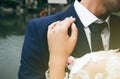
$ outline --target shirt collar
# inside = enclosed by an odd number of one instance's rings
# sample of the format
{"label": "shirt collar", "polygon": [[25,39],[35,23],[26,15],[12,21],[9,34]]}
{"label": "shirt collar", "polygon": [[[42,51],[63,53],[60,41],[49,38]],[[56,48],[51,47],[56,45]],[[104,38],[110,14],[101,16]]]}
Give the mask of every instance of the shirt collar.
{"label": "shirt collar", "polygon": [[[101,23],[104,21],[98,18],[93,14],[85,7],[77,0],[75,0],[74,6],[77,14],[78,14],[78,16],[85,28],[87,27],[94,22]],[[109,15],[105,21],[108,23],[109,23],[109,19],[110,17]]]}

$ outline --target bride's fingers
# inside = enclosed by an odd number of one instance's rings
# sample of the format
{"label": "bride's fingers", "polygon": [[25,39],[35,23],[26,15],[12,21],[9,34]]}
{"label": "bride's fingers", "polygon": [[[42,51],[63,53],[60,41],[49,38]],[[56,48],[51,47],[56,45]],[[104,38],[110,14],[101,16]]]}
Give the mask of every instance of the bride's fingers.
{"label": "bride's fingers", "polygon": [[75,46],[77,41],[78,31],[78,30],[75,24],[73,23],[71,27],[71,35],[69,39],[69,45],[71,49],[71,53],[72,52]]}
{"label": "bride's fingers", "polygon": [[77,40],[78,30],[74,22],[71,27],[71,34],[70,39],[73,40]]}
{"label": "bride's fingers", "polygon": [[53,30],[51,29],[55,28],[55,26],[61,21],[56,21],[58,22],[55,22],[49,25],[48,27],[48,31]]}
{"label": "bride's fingers", "polygon": [[75,17],[74,19],[71,15],[71,17],[66,17],[64,20],[60,21],[58,21],[60,22],[56,24],[57,27],[55,28],[61,28],[67,32],[68,29],[72,24],[75,20]]}
{"label": "bride's fingers", "polygon": [[65,29],[66,25],[65,24],[68,20],[70,17],[66,17],[64,20],[60,21],[58,21],[60,22],[56,24],[57,28]]}
{"label": "bride's fingers", "polygon": [[63,23],[63,25],[62,29],[63,27],[66,32],[72,24],[73,23],[75,22],[75,18],[71,17],[69,18],[64,20]]}
{"label": "bride's fingers", "polygon": [[66,18],[62,21],[59,21],[55,22],[50,25],[49,24],[48,31],[49,31],[53,29],[54,28],[61,28],[65,30],[66,32],[68,29],[75,20],[76,19],[72,17],[68,17]]}

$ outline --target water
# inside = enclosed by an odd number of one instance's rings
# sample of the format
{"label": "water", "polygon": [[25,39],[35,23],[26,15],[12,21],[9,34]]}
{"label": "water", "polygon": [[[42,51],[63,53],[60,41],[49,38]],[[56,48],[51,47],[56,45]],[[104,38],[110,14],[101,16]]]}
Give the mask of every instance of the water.
{"label": "water", "polygon": [[30,14],[28,13],[20,15],[17,15],[13,13],[6,13],[0,12],[0,79],[18,79],[18,72],[20,64],[20,60],[22,47],[23,43],[24,37],[25,32],[28,20],[34,18],[38,17],[37,16],[37,14]]}

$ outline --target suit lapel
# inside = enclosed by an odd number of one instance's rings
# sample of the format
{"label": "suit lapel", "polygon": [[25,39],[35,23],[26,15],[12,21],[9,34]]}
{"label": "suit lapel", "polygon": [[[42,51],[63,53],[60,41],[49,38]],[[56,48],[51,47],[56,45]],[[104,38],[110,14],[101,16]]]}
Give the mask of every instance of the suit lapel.
{"label": "suit lapel", "polygon": [[72,17],[76,18],[76,22],[75,23],[78,29],[78,38],[77,43],[75,49],[72,54],[74,56],[79,57],[89,52],[90,52],[90,48],[88,42],[84,29],[84,27],[79,18],[74,8],[73,4],[66,10],[65,14],[68,14],[64,17],[74,16]]}

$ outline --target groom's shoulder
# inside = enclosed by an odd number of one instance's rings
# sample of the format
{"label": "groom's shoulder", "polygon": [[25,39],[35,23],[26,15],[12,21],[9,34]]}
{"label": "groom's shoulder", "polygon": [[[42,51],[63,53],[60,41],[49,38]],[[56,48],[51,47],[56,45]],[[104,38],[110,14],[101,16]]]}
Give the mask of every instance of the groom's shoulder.
{"label": "groom's shoulder", "polygon": [[62,20],[63,18],[63,12],[61,12],[51,15],[40,18],[31,19],[29,22],[32,22],[36,25],[45,25],[43,26],[48,25],[56,21]]}
{"label": "groom's shoulder", "polygon": [[74,12],[74,8],[73,3],[71,4],[66,8],[60,12],[56,13],[52,15],[46,16],[42,18],[36,18],[29,21],[30,22],[35,22],[33,23],[38,25],[39,23],[41,26],[41,24],[45,26],[46,25],[48,25],[54,22],[63,20],[64,19],[67,17],[73,16],[75,11]]}

